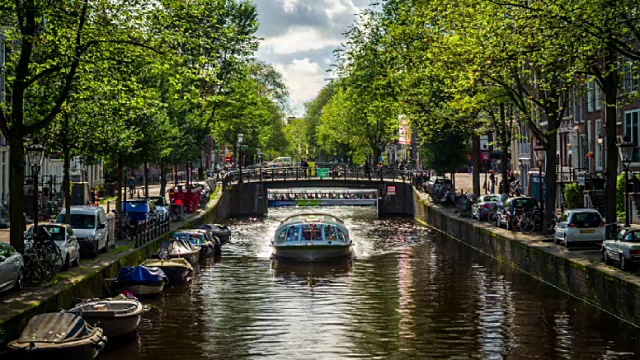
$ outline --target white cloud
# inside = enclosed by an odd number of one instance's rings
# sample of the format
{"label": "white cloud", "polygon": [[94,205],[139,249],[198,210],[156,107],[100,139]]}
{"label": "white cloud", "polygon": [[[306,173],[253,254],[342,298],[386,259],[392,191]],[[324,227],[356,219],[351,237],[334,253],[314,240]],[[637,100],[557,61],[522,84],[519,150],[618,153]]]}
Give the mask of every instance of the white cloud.
{"label": "white cloud", "polygon": [[258,8],[260,27],[257,34],[263,38],[256,56],[260,59],[274,65],[282,74],[289,91],[294,115],[302,115],[304,111],[304,102],[314,99],[331,75],[325,71],[334,63],[332,52],[346,40],[343,34],[354,21],[357,13],[371,4],[373,0],[254,0]]}
{"label": "white cloud", "polygon": [[292,54],[300,52],[325,49],[326,48],[334,48],[340,45],[342,38],[330,38],[318,28],[304,27],[290,27],[284,34],[263,40],[260,45],[262,51],[266,53],[283,54]]}
{"label": "white cloud", "polygon": [[303,107],[304,103],[315,98],[320,90],[325,84],[324,80],[327,75],[322,67],[308,58],[294,59],[290,64],[279,64],[275,66],[283,75],[285,81],[288,87],[291,100],[294,105],[294,111],[295,115],[302,115]]}

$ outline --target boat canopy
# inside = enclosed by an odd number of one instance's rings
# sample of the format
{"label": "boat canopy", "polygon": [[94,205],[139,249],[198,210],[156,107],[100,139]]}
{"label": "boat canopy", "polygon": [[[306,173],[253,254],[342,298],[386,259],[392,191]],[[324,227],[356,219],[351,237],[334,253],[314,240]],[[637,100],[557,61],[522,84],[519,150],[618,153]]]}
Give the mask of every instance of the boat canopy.
{"label": "boat canopy", "polygon": [[117,279],[119,282],[130,283],[160,282],[165,281],[167,278],[164,272],[160,268],[141,266],[137,266],[131,267],[127,267],[121,268]]}
{"label": "boat canopy", "polygon": [[319,213],[308,213],[298,214],[292,215],[286,218],[282,221],[280,226],[291,224],[300,223],[335,223],[343,225],[345,223],[337,217],[330,214],[317,212]]}
{"label": "boat canopy", "polygon": [[33,316],[16,342],[28,344],[34,342],[58,344],[80,340],[91,336],[94,330],[84,319],[76,314],[68,313],[46,313]]}

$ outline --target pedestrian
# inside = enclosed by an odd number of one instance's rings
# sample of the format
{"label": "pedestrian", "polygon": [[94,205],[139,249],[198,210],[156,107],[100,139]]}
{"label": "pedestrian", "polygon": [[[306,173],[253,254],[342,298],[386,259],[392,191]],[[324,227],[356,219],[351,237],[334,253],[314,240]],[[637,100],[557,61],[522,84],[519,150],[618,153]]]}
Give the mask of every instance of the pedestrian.
{"label": "pedestrian", "polygon": [[491,194],[495,194],[495,171],[493,170],[492,169],[489,177],[491,192]]}
{"label": "pedestrian", "polygon": [[471,160],[469,160],[468,163],[468,174],[472,174],[473,172],[473,164]]}
{"label": "pedestrian", "polygon": [[132,198],[135,191],[135,185],[136,183],[134,177],[130,177],[129,180],[129,190]]}

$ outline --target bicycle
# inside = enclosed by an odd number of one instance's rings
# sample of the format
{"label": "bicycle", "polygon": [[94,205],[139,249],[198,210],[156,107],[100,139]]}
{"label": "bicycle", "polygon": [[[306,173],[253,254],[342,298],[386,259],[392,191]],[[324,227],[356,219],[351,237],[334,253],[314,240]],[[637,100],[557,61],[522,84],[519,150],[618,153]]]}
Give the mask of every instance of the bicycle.
{"label": "bicycle", "polygon": [[48,281],[52,279],[56,273],[60,270],[63,265],[62,256],[60,249],[52,240],[45,240],[32,242],[31,246],[26,250],[23,256],[25,264],[25,280],[30,283],[36,285],[44,281]]}

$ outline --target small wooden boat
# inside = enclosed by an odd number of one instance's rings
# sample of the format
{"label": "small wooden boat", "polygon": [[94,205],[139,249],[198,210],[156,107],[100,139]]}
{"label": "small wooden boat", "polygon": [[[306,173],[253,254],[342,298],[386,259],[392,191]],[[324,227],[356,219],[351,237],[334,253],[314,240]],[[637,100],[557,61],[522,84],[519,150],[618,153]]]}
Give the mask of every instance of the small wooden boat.
{"label": "small wooden boat", "polygon": [[160,294],[163,290],[166,282],[169,280],[161,268],[141,266],[136,266],[134,267],[129,267],[121,268],[116,283],[117,286],[123,289],[128,289],[137,296],[144,295],[155,295]]}
{"label": "small wooden boat", "polygon": [[212,256],[221,256],[221,241],[203,229],[185,229],[174,233],[173,238],[176,239],[181,239],[191,243],[194,247],[198,247],[201,249],[200,258],[204,258]]}
{"label": "small wooden boat", "polygon": [[348,257],[352,256],[352,242],[349,236],[349,232],[342,220],[329,214],[319,213],[293,215],[287,218],[280,224],[271,243],[274,257],[284,259],[299,261],[324,261]]}
{"label": "small wooden boat", "polygon": [[183,258],[187,260],[191,265],[195,266],[198,262],[200,255],[201,250],[200,247],[195,247],[189,242],[182,239],[172,239],[173,240],[161,244],[160,247],[159,254],[164,254],[159,257],[179,258]]}
{"label": "small wooden boat", "polygon": [[199,228],[205,230],[220,240],[222,244],[230,242],[231,231],[226,225],[218,224],[203,224]]}
{"label": "small wooden boat", "polygon": [[127,299],[117,300],[105,299],[82,303],[67,311],[67,312],[76,314],[80,316],[88,323],[93,326],[98,326],[103,329],[104,334],[109,338],[115,337],[131,333],[136,330],[140,323],[144,308],[140,301],[133,299]]}
{"label": "small wooden boat", "polygon": [[141,265],[149,267],[156,267],[162,269],[165,274],[168,278],[170,284],[178,284],[183,283],[187,280],[188,276],[192,273],[193,269],[192,265],[184,258],[176,258],[172,259],[149,259],[144,261]]}
{"label": "small wooden boat", "polygon": [[106,344],[107,340],[101,328],[91,326],[81,317],[76,314],[68,313],[46,313],[33,316],[19,338],[9,343],[9,348],[23,354],[18,358],[33,359],[60,359],[91,360],[95,358]]}

